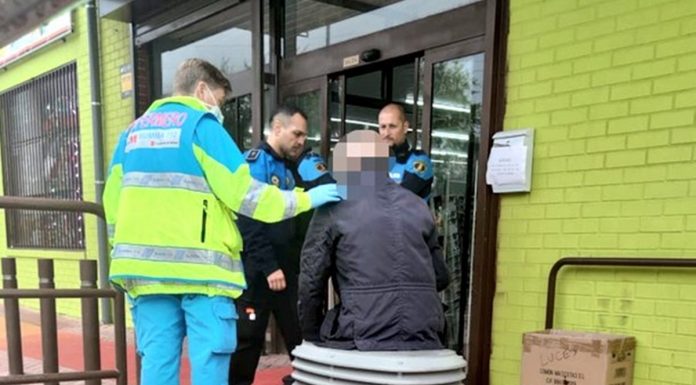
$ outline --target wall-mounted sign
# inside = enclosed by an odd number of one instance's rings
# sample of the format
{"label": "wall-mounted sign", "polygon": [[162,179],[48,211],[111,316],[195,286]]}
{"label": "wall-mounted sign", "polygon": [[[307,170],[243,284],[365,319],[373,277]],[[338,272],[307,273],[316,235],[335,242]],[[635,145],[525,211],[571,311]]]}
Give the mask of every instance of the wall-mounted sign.
{"label": "wall-mounted sign", "polygon": [[132,66],[131,64],[121,65],[120,70],[121,98],[126,98],[133,95],[134,86]]}
{"label": "wall-mounted sign", "polygon": [[360,55],[352,55],[354,56],[350,56],[343,58],[343,68],[351,67],[359,64],[360,62]]}
{"label": "wall-mounted sign", "polygon": [[44,23],[39,27],[0,49],[0,68],[4,67],[26,55],[31,53],[44,46],[67,35],[72,32],[72,20],[71,11],[69,10],[62,13],[50,20]]}
{"label": "wall-mounted sign", "polygon": [[533,148],[533,139],[534,137],[532,129],[523,129],[521,130],[506,131],[498,132],[493,135],[493,143],[487,164],[486,181],[491,186],[494,193],[529,192],[531,187]]}

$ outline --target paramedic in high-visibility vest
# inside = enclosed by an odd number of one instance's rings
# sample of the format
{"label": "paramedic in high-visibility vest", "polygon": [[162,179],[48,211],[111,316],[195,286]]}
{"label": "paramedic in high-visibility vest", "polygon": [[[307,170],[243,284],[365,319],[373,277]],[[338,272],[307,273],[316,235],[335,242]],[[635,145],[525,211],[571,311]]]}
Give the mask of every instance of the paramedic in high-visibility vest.
{"label": "paramedic in high-visibility vest", "polygon": [[179,372],[183,338],[187,338],[193,385],[227,385],[230,357],[236,346],[236,313],[234,301],[246,287],[240,255],[242,239],[235,223],[237,213],[263,222],[277,222],[339,199],[335,184],[322,185],[308,191],[284,191],[253,179],[242,154],[221,124],[223,119],[220,107],[232,91],[230,83],[220,71],[208,62],[198,59],[188,59],[179,66],[174,78],[174,96],[155,101],[148,110],[122,133],[112,158],[104,193],[104,205],[112,249],[109,279],[117,287],[125,291],[131,301],[138,351],[142,358],[141,385],[179,385]]}
{"label": "paramedic in high-visibility vest", "polygon": [[390,145],[389,174],[390,178],[399,184],[427,201],[431,194],[433,179],[433,168],[431,159],[425,152],[412,148],[407,139],[409,126],[404,109],[400,104],[391,103],[383,107],[378,116],[379,132],[380,138]]}

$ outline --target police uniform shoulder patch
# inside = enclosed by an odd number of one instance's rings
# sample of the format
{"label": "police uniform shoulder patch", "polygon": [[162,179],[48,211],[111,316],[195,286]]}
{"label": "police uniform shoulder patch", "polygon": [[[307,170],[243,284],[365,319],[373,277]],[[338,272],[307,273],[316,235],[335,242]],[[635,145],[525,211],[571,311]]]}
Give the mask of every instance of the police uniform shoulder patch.
{"label": "police uniform shoulder patch", "polygon": [[304,155],[300,161],[298,165],[298,173],[301,179],[305,182],[315,181],[322,176],[328,173],[328,169],[326,164],[320,155],[311,152]]}
{"label": "police uniform shoulder patch", "polygon": [[258,149],[252,149],[248,151],[245,158],[248,161],[255,161],[257,160],[259,156],[261,151]]}
{"label": "police uniform shoulder patch", "polygon": [[423,179],[427,180],[433,178],[433,173],[432,162],[428,156],[428,155],[420,151],[414,151],[411,155],[407,163],[407,171],[412,173]]}

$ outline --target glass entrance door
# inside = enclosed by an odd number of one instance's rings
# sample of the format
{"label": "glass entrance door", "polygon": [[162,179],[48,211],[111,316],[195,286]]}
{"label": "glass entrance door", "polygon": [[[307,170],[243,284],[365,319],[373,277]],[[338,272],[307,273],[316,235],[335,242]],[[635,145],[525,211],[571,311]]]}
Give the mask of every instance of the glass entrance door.
{"label": "glass entrance door", "polygon": [[281,88],[281,100],[302,107],[309,116],[310,145],[331,161],[331,150],[340,137],[353,130],[378,128],[377,120],[380,109],[390,101],[404,106],[411,129],[408,139],[411,145],[430,154],[434,165],[433,193],[429,203],[440,233],[442,249],[451,274],[451,285],[441,296],[446,309],[448,347],[468,356],[468,331],[470,314],[473,226],[476,193],[478,147],[480,142],[484,59],[482,39],[473,39],[466,42],[426,51],[422,54],[379,63],[356,70],[310,79]]}
{"label": "glass entrance door", "polygon": [[[329,108],[331,149],[341,136],[354,130],[365,129],[378,131],[378,115],[382,107],[390,102],[397,103],[403,106],[410,126],[408,137],[409,143],[421,149],[422,141],[422,122],[423,98],[419,91],[423,89],[423,56],[401,58],[359,70],[335,75],[330,78],[329,89]],[[420,104],[416,104],[416,100],[420,100]]]}
{"label": "glass entrance door", "polygon": [[329,77],[329,127],[331,146],[344,134],[357,129],[378,129],[377,119],[380,109],[390,101],[404,106],[411,129],[408,139],[411,145],[430,154],[434,167],[433,193],[429,203],[437,224],[443,252],[451,275],[451,284],[441,297],[446,308],[447,330],[447,346],[467,356],[470,312],[473,227],[477,173],[476,167],[480,140],[484,60],[482,39],[474,39],[466,42],[426,51],[424,55],[387,62],[358,71],[348,72]]}
{"label": "glass entrance door", "polygon": [[424,97],[424,129],[426,133],[424,148],[429,149],[434,167],[433,197],[430,204],[435,216],[441,238],[442,250],[450,272],[451,284],[443,294],[446,311],[448,346],[460,352],[467,358],[469,336],[468,331],[470,317],[472,252],[473,246],[476,191],[478,150],[480,141],[484,58],[482,41],[476,40],[426,52],[424,59],[424,75],[426,82]]}

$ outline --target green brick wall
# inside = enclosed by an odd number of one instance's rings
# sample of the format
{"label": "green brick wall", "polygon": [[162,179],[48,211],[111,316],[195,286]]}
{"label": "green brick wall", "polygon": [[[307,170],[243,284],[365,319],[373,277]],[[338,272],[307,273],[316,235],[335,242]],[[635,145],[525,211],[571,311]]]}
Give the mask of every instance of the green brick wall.
{"label": "green brick wall", "polygon": [[[86,25],[86,14],[84,6],[78,6],[72,12],[73,32],[62,41],[55,42],[8,66],[5,71],[0,71],[0,93],[49,72],[68,63],[75,62],[77,66],[78,103],[79,113],[83,199],[87,201],[95,201],[94,163],[90,85],[89,80],[88,41]],[[121,99],[119,65],[131,63],[129,26],[123,23],[102,19],[100,25],[102,68],[103,125],[107,162],[118,133],[133,119],[133,97]],[[79,287],[78,263],[80,259],[97,259],[97,243],[96,220],[91,214],[85,216],[85,229],[86,249],[82,251],[64,251],[8,248],[6,237],[6,225],[4,212],[0,210],[0,253],[3,257],[8,256],[18,258],[18,279],[20,287],[29,288],[38,287],[36,258],[52,258],[56,260],[55,265],[56,287],[71,288]],[[79,316],[79,302],[75,300],[60,300],[58,304],[58,311],[64,314]],[[28,307],[38,307],[37,301],[25,301],[21,303]]]}
{"label": "green brick wall", "polygon": [[[498,272],[493,324],[491,383],[497,385],[519,384],[522,333],[544,328],[546,281],[551,264],[563,256],[696,257],[696,0],[511,0],[505,129],[534,127],[536,136],[532,193],[502,196],[498,238]],[[624,333],[636,336],[638,344],[634,385],[696,384],[696,271],[566,268],[559,276],[556,322],[558,328]]]}

